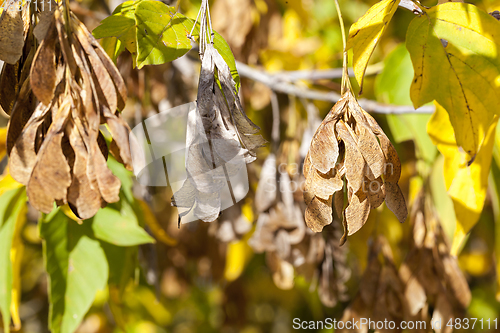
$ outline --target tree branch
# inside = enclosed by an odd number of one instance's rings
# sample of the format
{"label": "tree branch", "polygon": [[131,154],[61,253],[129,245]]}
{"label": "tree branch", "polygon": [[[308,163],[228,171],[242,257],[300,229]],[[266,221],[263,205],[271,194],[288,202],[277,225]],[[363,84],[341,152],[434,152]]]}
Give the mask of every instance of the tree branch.
{"label": "tree branch", "polygon": [[[237,61],[236,64],[239,75],[254,81],[259,82],[265,85],[275,92],[293,95],[302,98],[313,100],[329,101],[335,103],[341,98],[340,94],[333,92],[326,92],[298,86],[284,80],[285,76],[290,82],[290,75],[283,73],[271,74],[261,70],[255,69],[247,65]],[[412,106],[402,106],[381,104],[375,101],[362,98],[358,102],[363,109],[368,112],[384,114],[414,114],[433,113],[435,109],[434,106],[425,106],[415,110]],[[321,76],[321,72],[312,72],[308,75],[305,71],[300,71],[301,75],[293,75],[293,71],[291,77],[295,78],[300,77],[301,79],[314,78],[318,79],[318,77],[325,78],[325,75]],[[334,68],[329,74],[334,73],[333,71],[342,71]]]}

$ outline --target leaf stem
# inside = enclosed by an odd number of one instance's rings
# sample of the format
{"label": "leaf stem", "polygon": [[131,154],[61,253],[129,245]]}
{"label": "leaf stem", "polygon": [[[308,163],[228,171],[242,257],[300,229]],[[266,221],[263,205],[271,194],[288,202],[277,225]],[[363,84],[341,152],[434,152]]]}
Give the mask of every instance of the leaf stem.
{"label": "leaf stem", "polygon": [[345,92],[351,89],[351,87],[348,72],[348,59],[346,47],[346,36],[344,24],[342,15],[340,7],[338,0],[335,0],[335,3],[339,20],[342,35],[343,49],[343,71],[341,89],[341,93],[343,96]]}

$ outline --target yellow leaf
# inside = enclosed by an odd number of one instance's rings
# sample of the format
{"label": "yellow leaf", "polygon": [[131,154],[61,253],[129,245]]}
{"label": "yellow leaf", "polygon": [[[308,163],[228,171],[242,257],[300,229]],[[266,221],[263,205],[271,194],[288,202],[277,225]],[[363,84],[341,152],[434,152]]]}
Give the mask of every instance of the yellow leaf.
{"label": "yellow leaf", "polygon": [[353,65],[355,76],[362,91],[364,75],[370,58],[382,35],[385,30],[388,23],[392,18],[399,4],[400,0],[383,0],[373,6],[356,22],[350,28],[346,49],[353,48]]}
{"label": "yellow leaf", "polygon": [[237,279],[242,273],[253,252],[247,242],[252,233],[253,232],[249,232],[240,240],[229,243],[227,247],[226,256],[226,263],[224,271],[224,276],[227,281],[233,281]]}
{"label": "yellow leaf", "polygon": [[0,175],[0,196],[7,191],[18,188],[25,186],[13,179],[9,172],[8,167],[7,167],[3,175]]}
{"label": "yellow leaf", "polygon": [[174,246],[177,244],[177,240],[169,236],[161,226],[158,222],[155,216],[151,210],[149,206],[145,201],[137,199],[141,208],[144,222],[149,228],[156,239],[169,246]]}
{"label": "yellow leaf", "polygon": [[0,161],[5,157],[6,153],[6,143],[7,131],[7,127],[3,127],[5,128],[0,128]]}
{"label": "yellow leaf", "polygon": [[13,281],[11,294],[12,294],[11,304],[10,308],[12,321],[14,325],[12,330],[18,331],[21,327],[21,323],[19,313],[19,308],[21,296],[21,265],[24,248],[24,244],[21,237],[21,232],[26,221],[27,205],[24,205],[19,214],[16,223],[11,247],[10,256],[12,267],[12,275]]}
{"label": "yellow leaf", "polygon": [[493,122],[486,131],[486,135],[484,143],[478,152],[473,163],[469,165],[469,156],[456,144],[454,132],[447,112],[443,107],[436,103],[436,111],[431,118],[428,124],[427,129],[429,135],[445,159],[444,164],[444,175],[446,187],[453,202],[456,215],[456,228],[451,251],[452,255],[457,255],[464,239],[473,226],[477,223],[483,208],[488,184],[488,178],[492,157],[493,146],[495,139],[495,133],[498,117],[494,117]]}
{"label": "yellow leaf", "polygon": [[75,221],[79,224],[83,224],[82,219],[78,218],[71,209],[68,204],[64,204],[66,205],[61,206],[61,211],[68,217]]}
{"label": "yellow leaf", "polygon": [[498,54],[500,46],[500,22],[474,5],[452,2],[433,7],[424,14],[414,19],[408,28],[406,44],[410,54],[415,72],[410,94],[415,108],[435,100],[447,110],[456,135],[456,143],[469,154],[468,160],[473,160],[480,148],[497,111],[495,106],[500,104],[500,58]]}

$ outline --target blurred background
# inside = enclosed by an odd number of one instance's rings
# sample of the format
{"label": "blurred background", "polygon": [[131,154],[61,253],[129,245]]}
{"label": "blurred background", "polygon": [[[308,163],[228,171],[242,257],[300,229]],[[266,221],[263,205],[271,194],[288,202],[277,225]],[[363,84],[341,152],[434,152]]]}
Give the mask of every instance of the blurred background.
{"label": "blurred background", "polygon": [[[343,231],[337,220],[320,234],[314,234],[305,226],[304,218],[302,163],[313,133],[333,105],[332,101],[309,98],[299,93],[306,91],[323,92],[340,91],[340,71],[326,71],[342,67],[342,38],[333,0],[215,0],[210,2],[213,26],[228,42],[237,61],[250,66],[241,71],[241,95],[247,115],[259,126],[269,145],[259,151],[257,160],[248,165],[250,191],[246,198],[226,211],[213,223],[194,222],[177,227],[177,210],[170,205],[171,188],[133,185],[134,195],[145,203],[144,226],[157,240],[156,244],[139,246],[135,275],[125,283],[123,294],[111,287],[99,293],[77,333],[125,332],[129,333],[204,332],[284,333],[293,331],[293,319],[320,320],[349,316],[364,289],[374,288],[385,297],[389,309],[410,296],[397,288],[389,289],[390,282],[373,282],[363,275],[373,261],[377,261],[380,269],[396,279],[415,245],[415,214],[419,210],[427,221],[438,221],[434,230],[441,243],[448,247],[455,228],[455,215],[452,201],[447,195],[443,175],[443,159],[425,131],[429,114],[387,115],[372,113],[396,147],[402,163],[401,187],[409,205],[410,218],[402,225],[384,205],[372,212],[365,226],[341,247],[337,245]],[[496,269],[500,252],[500,217],[495,174],[500,172],[500,146],[495,145],[490,186],[484,210],[458,257],[458,265],[470,288],[472,299],[463,316],[495,319],[500,312]],[[133,69],[130,55],[125,52],[116,60],[128,87],[129,99],[122,114],[132,128],[151,115],[196,100],[200,64],[195,50],[185,56],[165,65]],[[361,97],[381,103],[412,106],[409,90],[414,71],[404,44],[407,27],[415,15],[399,8],[371,59]],[[47,332],[48,305],[47,280],[42,257],[42,246],[37,227],[38,212],[30,210],[22,235],[24,250],[21,271],[21,332],[34,333]],[[70,2],[72,9],[91,31],[122,1],[116,0],[83,0]],[[339,0],[347,29],[377,1]],[[179,0],[179,12],[194,19],[202,2],[198,0]],[[500,9],[500,0],[469,1],[489,12]],[[269,179],[279,184],[277,194],[271,201],[261,189]],[[296,89],[290,93],[270,89],[273,82],[283,82]],[[435,296],[428,294],[426,311],[431,314],[436,303]],[[251,78],[257,73],[267,74],[267,84]],[[426,278],[442,280],[445,286],[449,277],[437,274]],[[279,126],[279,136],[272,135],[273,125]],[[419,193],[423,188],[425,195],[425,210]],[[356,80],[352,78],[353,91],[359,91]],[[5,126],[8,120],[1,114],[0,125]],[[436,1],[423,1],[424,5],[434,5]],[[165,0],[174,7],[178,2]]]}

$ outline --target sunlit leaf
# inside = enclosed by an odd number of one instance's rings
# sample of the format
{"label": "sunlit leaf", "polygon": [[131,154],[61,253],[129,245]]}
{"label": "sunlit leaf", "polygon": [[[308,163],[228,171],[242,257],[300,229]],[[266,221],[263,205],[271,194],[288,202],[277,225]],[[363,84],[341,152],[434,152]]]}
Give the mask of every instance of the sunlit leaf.
{"label": "sunlit leaf", "polygon": [[[26,194],[24,189],[13,189],[6,192],[0,196],[0,263],[2,263],[2,269],[0,269],[0,312],[3,317],[3,330],[7,333],[10,331],[10,321],[11,315],[10,311],[11,307],[13,282],[13,266],[11,260],[11,247],[15,229],[17,224],[22,222],[25,217],[26,207]],[[13,317],[17,320],[16,315],[14,312]]]}
{"label": "sunlit leaf", "polygon": [[392,18],[399,4],[399,0],[384,0],[377,3],[373,6],[355,23],[351,26],[347,43],[347,49],[353,48],[353,64],[355,75],[362,91],[364,75],[370,58],[389,22]]}
{"label": "sunlit leaf", "polygon": [[153,212],[149,206],[145,201],[141,200],[137,200],[141,213],[141,218],[140,216],[141,221],[144,221],[144,224],[147,225],[156,239],[169,246],[173,246],[177,244],[177,240],[169,236],[162,227],[156,218]]}
{"label": "sunlit leaf", "polygon": [[[375,92],[378,100],[382,103],[400,105],[412,105],[410,94],[410,88],[414,73],[410,56],[404,44],[400,44],[384,59],[384,67],[382,71],[377,77],[375,83]],[[415,142],[417,158],[418,157],[430,163],[434,160],[437,152],[436,148],[430,139],[426,131],[427,123],[431,115],[423,114],[402,114],[400,115],[387,115],[387,121],[396,142],[401,142],[411,140]]]}
{"label": "sunlit leaf", "polygon": [[129,246],[150,243],[154,243],[154,239],[150,236],[147,233],[144,229],[139,226],[137,218],[132,208],[125,199],[121,199],[121,209],[118,210],[111,206],[102,209],[93,217],[92,230],[94,231],[95,237],[111,244],[122,246]]}
{"label": "sunlit leaf", "polygon": [[[20,210],[16,213],[17,219],[13,236],[10,257],[12,265],[12,276],[13,280],[12,287],[11,313],[14,330],[19,330],[21,327],[21,322],[19,310],[21,299],[22,288],[21,287],[21,266],[23,259],[24,245],[21,234],[26,221],[27,205],[22,205]],[[25,201],[25,197],[21,197],[21,203]]]}
{"label": "sunlit leaf", "polygon": [[105,254],[99,242],[93,236],[88,223],[78,224],[62,213],[59,208],[40,219],[40,234],[43,239],[43,248],[45,265],[49,278],[49,298],[50,302],[49,327],[54,333],[71,333],[75,331],[90,307],[98,290],[104,289],[108,278],[108,265]]}
{"label": "sunlit leaf", "polygon": [[225,279],[229,281],[233,281],[237,279],[242,273],[247,263],[249,258],[253,252],[247,242],[248,240],[248,235],[241,240],[232,242],[228,244],[226,255],[226,263],[224,271],[224,275]]}
{"label": "sunlit leaf", "polygon": [[435,100],[448,111],[452,125],[455,131],[457,144],[469,154],[468,161],[472,160],[479,151],[497,110],[490,105],[500,105],[500,60],[498,53],[500,42],[500,23],[494,18],[473,5],[458,3],[447,3],[432,8],[425,14],[414,19],[408,28],[406,44],[412,58],[415,74],[411,89],[411,96],[414,106],[418,107]]}
{"label": "sunlit leaf", "polygon": [[488,178],[492,157],[492,153],[495,135],[495,130],[499,117],[495,117],[493,122],[490,126],[486,133],[486,138],[473,163],[469,165],[468,160],[468,155],[459,148],[455,141],[455,135],[448,114],[443,107],[436,103],[436,110],[428,124],[428,132],[431,138],[445,159],[444,164],[444,174],[446,187],[453,202],[457,220],[457,224],[453,241],[451,252],[456,255],[458,252],[466,235],[477,222],[481,214],[486,196],[486,192],[488,184]]}
{"label": "sunlit leaf", "polygon": [[[131,54],[139,69],[146,65],[159,65],[176,59],[187,53],[192,47],[191,40],[187,37],[193,28],[194,20],[176,12],[175,8],[158,1],[140,0],[138,1],[127,1],[117,7],[111,16],[103,20],[100,25],[93,32],[94,38],[116,38],[125,45],[123,46],[108,40],[104,44],[109,55],[115,58],[124,46]],[[239,89],[240,81],[233,54],[229,46],[222,36],[214,31],[214,46],[219,52],[229,67],[236,84],[236,89]],[[193,36],[197,38],[199,31],[199,21],[193,32]]]}
{"label": "sunlit leaf", "polygon": [[[92,33],[94,37],[98,39],[106,37],[106,43],[110,43],[111,38],[115,37],[121,42],[121,46],[119,46],[118,51],[122,48],[126,48],[132,55],[134,60],[137,55],[137,48],[136,25],[134,13],[137,6],[142,0],[137,1],[127,1],[117,6],[112,15],[104,19],[99,26],[94,29]],[[114,49],[114,53],[118,52]],[[104,48],[108,51],[109,49]]]}

